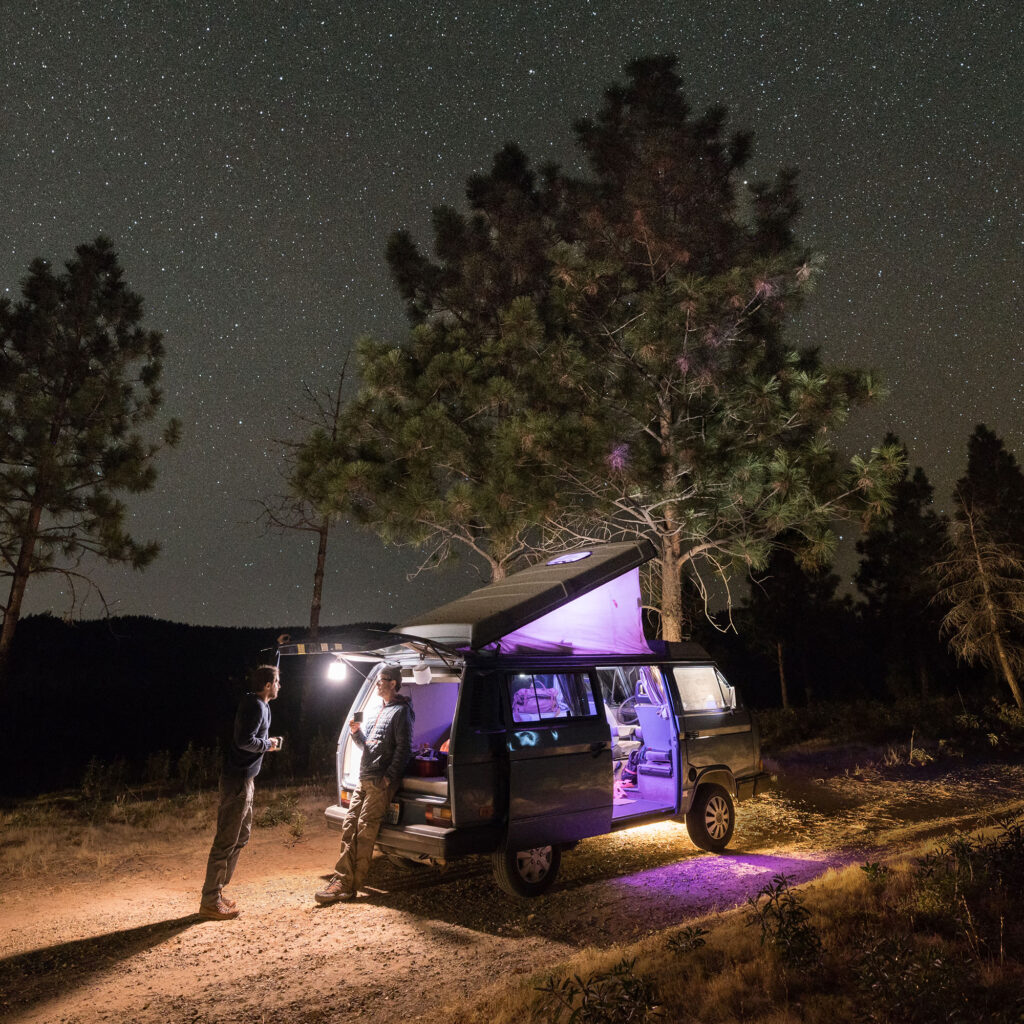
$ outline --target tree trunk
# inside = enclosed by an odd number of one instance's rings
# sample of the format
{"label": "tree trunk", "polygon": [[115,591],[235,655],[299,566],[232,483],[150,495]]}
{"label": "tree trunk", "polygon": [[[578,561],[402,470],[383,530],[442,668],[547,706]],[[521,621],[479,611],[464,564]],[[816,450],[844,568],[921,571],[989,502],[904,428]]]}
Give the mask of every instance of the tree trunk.
{"label": "tree trunk", "polygon": [[1000,633],[998,616],[989,585],[978,542],[973,515],[968,517],[967,521],[971,532],[971,539],[981,581],[984,601],[998,661],[1018,708],[1024,711],[1024,701],[1009,658],[1005,650]]}
{"label": "tree trunk", "polygon": [[667,537],[661,541],[661,607],[662,639],[669,642],[677,642],[683,640],[682,589],[678,559],[672,539]]}
{"label": "tree trunk", "polygon": [[42,505],[34,504],[30,510],[28,522],[22,538],[22,544],[12,580],[9,597],[4,613],[3,625],[0,631],[0,689],[4,686],[7,665],[29,576],[41,519]]}
{"label": "tree trunk", "polygon": [[312,640],[317,639],[322,605],[322,593],[329,527],[328,520],[323,519],[318,530],[318,548],[310,613],[309,635]]}
{"label": "tree trunk", "polygon": [[780,686],[782,707],[785,709],[789,707],[787,684],[784,668],[783,655],[783,647],[781,641],[777,641],[777,653],[778,671]]}
{"label": "tree trunk", "polygon": [[1018,682],[998,632],[994,632],[994,638],[998,659],[1005,678],[1011,690],[1018,709],[1024,710],[1024,702]]}

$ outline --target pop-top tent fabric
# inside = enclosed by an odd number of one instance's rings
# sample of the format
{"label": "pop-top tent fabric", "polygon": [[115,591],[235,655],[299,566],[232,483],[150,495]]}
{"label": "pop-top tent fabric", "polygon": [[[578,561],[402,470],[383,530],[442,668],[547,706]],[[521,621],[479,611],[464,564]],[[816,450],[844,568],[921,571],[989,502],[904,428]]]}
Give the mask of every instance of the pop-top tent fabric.
{"label": "pop-top tent fabric", "polygon": [[566,654],[614,653],[646,655],[653,653],[645,638],[642,625],[639,567],[655,555],[655,549],[649,541],[601,545],[565,553],[507,577],[408,621],[399,628],[401,633],[425,638],[454,647],[498,651],[507,654],[547,652]]}

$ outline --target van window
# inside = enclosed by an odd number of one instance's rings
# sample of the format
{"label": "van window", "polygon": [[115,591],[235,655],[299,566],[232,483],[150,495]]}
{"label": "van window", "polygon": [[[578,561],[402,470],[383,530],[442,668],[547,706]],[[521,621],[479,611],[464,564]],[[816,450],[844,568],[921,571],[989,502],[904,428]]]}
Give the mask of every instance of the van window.
{"label": "van window", "polygon": [[589,717],[596,714],[596,704],[589,676],[585,673],[517,673],[509,678],[513,720],[517,722],[527,722],[578,717]]}
{"label": "van window", "polygon": [[684,711],[723,711],[731,709],[735,702],[734,691],[713,665],[688,665],[673,667],[674,680]]}
{"label": "van window", "polygon": [[661,671],[657,666],[601,666],[597,668],[598,677],[610,705],[617,707],[626,701],[635,698],[631,703],[643,703],[661,706],[668,703],[665,692]]}

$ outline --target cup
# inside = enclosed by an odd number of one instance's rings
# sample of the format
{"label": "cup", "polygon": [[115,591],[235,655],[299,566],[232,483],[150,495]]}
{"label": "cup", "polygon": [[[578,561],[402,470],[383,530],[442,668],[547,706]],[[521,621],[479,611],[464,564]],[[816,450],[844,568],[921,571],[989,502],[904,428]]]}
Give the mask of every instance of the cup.
{"label": "cup", "polygon": [[363,720],[363,714],[360,710],[352,714],[352,721],[358,724],[361,724]]}

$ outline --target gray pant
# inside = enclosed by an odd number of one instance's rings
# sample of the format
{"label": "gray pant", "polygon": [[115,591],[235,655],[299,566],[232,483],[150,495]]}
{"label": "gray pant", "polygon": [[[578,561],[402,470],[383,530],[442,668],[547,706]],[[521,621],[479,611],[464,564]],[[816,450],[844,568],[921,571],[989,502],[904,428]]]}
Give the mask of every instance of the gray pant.
{"label": "gray pant", "polygon": [[346,891],[356,893],[363,885],[370,869],[375,841],[389,805],[398,789],[398,782],[388,783],[381,779],[361,779],[358,787],[352,796],[348,812],[342,828],[340,857],[335,866],[335,870],[345,883]]}
{"label": "gray pant", "polygon": [[201,902],[205,906],[214,906],[220,897],[222,889],[230,882],[240,852],[249,841],[251,831],[254,788],[254,778],[245,779],[223,775],[220,780],[219,803],[216,834],[210,851]]}

